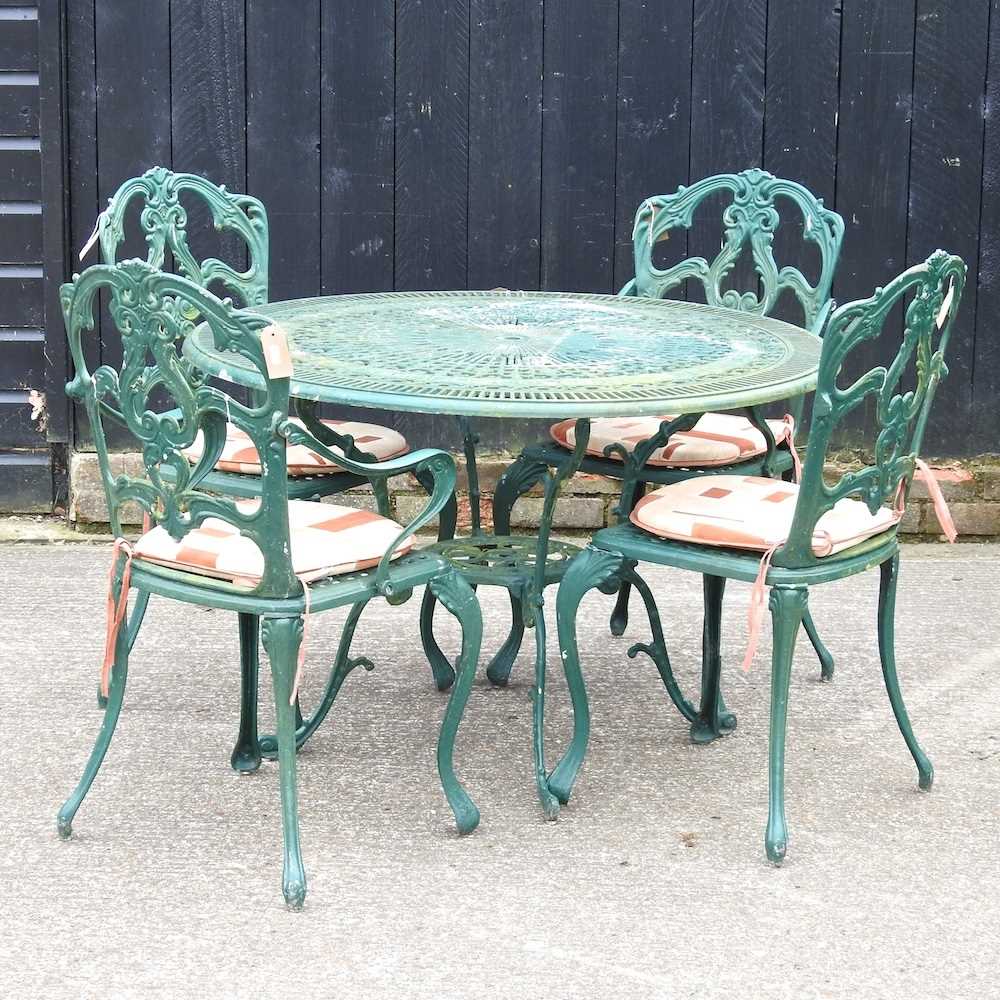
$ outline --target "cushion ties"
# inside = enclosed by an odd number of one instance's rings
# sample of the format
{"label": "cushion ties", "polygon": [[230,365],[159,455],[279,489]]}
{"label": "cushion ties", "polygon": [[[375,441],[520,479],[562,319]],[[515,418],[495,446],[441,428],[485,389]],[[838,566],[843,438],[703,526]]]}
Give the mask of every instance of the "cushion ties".
{"label": "cushion ties", "polygon": [[296,671],[289,700],[289,705],[294,706],[298,697],[299,688],[305,661],[308,627],[310,614],[311,596],[310,589],[307,581],[300,576],[298,578],[303,588],[304,599],[303,628],[298,657]]}
{"label": "cushion ties", "polygon": [[748,616],[748,643],[742,666],[743,671],[748,673],[756,653],[765,605],[766,580],[773,554],[786,542],[782,540],[769,547],[764,553],[759,563],[758,572],[752,587]]}
{"label": "cushion ties", "polygon": [[[116,538],[113,545],[112,557],[108,579],[106,639],[104,660],[102,665],[100,687],[102,696],[107,698],[109,694],[109,679],[115,656],[115,649],[118,635],[127,609],[133,553],[130,544],[122,538]],[[126,558],[122,574],[121,587],[117,603],[114,598],[113,589],[115,569],[121,552],[125,553]]]}
{"label": "cushion ties", "polygon": [[[940,486],[932,470],[923,460],[916,458],[915,463],[918,474],[925,483],[939,524],[948,541],[954,543],[957,537],[957,531],[949,508],[941,491]],[[897,510],[902,514],[903,498],[902,482],[901,488],[897,498]]]}
{"label": "cushion ties", "polygon": [[786,438],[793,463],[794,475],[794,481],[801,484],[802,470],[802,464],[795,445],[795,420],[792,414],[788,413],[782,418],[782,422],[786,428]]}

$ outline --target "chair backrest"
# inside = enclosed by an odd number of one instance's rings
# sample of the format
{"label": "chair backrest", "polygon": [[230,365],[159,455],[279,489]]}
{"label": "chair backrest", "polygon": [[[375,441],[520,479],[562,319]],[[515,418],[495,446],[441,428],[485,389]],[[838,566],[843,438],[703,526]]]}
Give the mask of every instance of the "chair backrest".
{"label": "chair backrest", "polygon": [[[844,231],[843,219],[798,183],[776,177],[756,167],[742,172],[707,177],[672,194],[646,198],[636,213],[633,234],[635,277],[620,293],[662,298],[692,278],[703,286],[707,304],[763,315],[770,314],[785,290],[791,291],[800,303],[807,327],[819,333],[832,306],[830,294]],[[720,252],[710,263],[705,257],[689,257],[666,269],[657,268],[653,259],[655,243],[668,237],[670,229],[691,229],[696,211],[705,200],[719,193],[731,198],[722,213],[723,243]],[[782,221],[775,200],[786,199],[800,210],[803,239],[818,245],[821,261],[819,277],[813,285],[795,265],[778,266],[773,253],[774,235]],[[722,287],[745,252],[749,252],[760,287],[745,291]]]}
{"label": "chair backrest", "polygon": [[[163,268],[169,251],[176,270],[205,289],[216,280],[245,307],[263,305],[268,299],[268,232],[266,210],[260,200],[248,195],[232,193],[201,176],[188,173],[175,173],[163,167],[153,167],[141,176],[127,179],[110,198],[107,207],[99,216],[97,229],[103,262],[114,264],[125,238],[126,215],[133,201],[141,201],[140,224],[149,247],[146,260],[152,267]],[[188,214],[180,196],[188,192],[205,202],[216,230],[234,233],[246,245],[248,266],[244,271],[215,257],[197,261],[188,244]]]}
{"label": "chair backrest", "polygon": [[[812,549],[813,532],[818,520],[842,498],[852,497],[864,502],[873,514],[879,507],[903,502],[910,487],[933,399],[939,382],[947,372],[944,356],[965,282],[966,266],[960,258],[938,250],[923,263],[910,268],[866,299],[845,304],[832,313],[824,334],[807,449],[794,516],[787,543],[774,556],[775,565],[808,565],[817,561]],[[873,450],[873,464],[845,473],[834,483],[825,482],[824,471],[832,436],[839,423],[872,395],[878,431]],[[897,304],[904,304],[903,340],[886,367],[877,366],[842,388],[838,381],[849,353],[862,344],[886,336],[894,347],[897,339],[885,330],[899,328],[890,318]]]}
{"label": "chair backrest", "polygon": [[[121,538],[121,508],[130,501],[136,503],[177,540],[212,516],[235,526],[260,549],[264,559],[264,574],[256,592],[277,597],[299,593],[301,588],[292,571],[289,542],[285,427],[288,414],[289,378],[270,378],[259,334],[273,321],[218,299],[190,279],[158,270],[145,261],[131,260],[119,264],[93,265],[61,288],[60,295],[75,372],[66,392],[85,406],[93,434],[114,534]],[[218,348],[232,351],[253,362],[264,384],[251,408],[206,383],[179,352],[184,340],[196,323],[207,322]],[[255,509],[240,508],[234,500],[200,491],[199,484],[215,466],[225,444],[227,421],[246,433],[256,447],[262,466],[262,499]],[[110,315],[122,338],[123,358],[120,371],[106,364],[89,372],[82,337],[95,329],[95,305],[101,293],[106,293]],[[132,476],[114,467],[107,443],[106,427],[108,420],[125,428],[135,439],[144,463],[144,474]],[[205,450],[193,468],[184,453],[201,431]]]}

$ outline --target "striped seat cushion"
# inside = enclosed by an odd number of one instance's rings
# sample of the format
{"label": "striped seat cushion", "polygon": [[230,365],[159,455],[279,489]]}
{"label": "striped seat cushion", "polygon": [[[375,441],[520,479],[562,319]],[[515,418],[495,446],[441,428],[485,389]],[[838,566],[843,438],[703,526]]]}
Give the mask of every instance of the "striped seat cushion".
{"label": "striped seat cushion", "polygon": [[[766,452],[766,439],[745,416],[711,412],[703,415],[692,430],[674,433],[663,447],[655,450],[648,460],[649,465],[666,467],[720,466],[747,460]],[[675,419],[669,415],[644,417],[600,418],[592,420],[587,454],[602,457],[606,446],[617,443],[622,445],[630,452],[639,444],[655,435],[662,421]],[[575,444],[574,420],[564,420],[550,427],[551,437],[562,447],[572,449]],[[778,443],[787,440],[789,425],[781,420],[767,420],[768,425]],[[620,455],[613,453],[611,458],[621,461]]]}
{"label": "striped seat cushion", "polygon": [[[798,496],[799,485],[767,478],[720,475],[692,479],[659,488],[641,499],[631,514],[632,523],[659,537],[704,544],[765,552],[787,540]],[[898,523],[901,513],[882,506],[873,515],[864,503],[845,497],[820,518],[813,532],[812,547],[816,557],[827,556],[889,529]]]}
{"label": "striped seat cushion", "polygon": [[[289,504],[290,535],[293,570],[300,579],[306,582],[375,566],[403,528],[396,522],[369,511],[312,501],[292,500]],[[217,518],[207,518],[201,526],[189,532],[179,541],[175,541],[164,528],[158,526],[144,533],[133,547],[133,558],[250,586],[260,582],[264,567],[263,555],[257,545],[234,526]],[[253,513],[259,500],[238,501],[237,506],[243,513]],[[407,538],[393,554],[394,559],[412,549],[413,539]]]}
{"label": "striped seat cushion", "polygon": [[[340,434],[353,436],[356,447],[362,451],[372,454],[381,462],[408,452],[408,445],[404,437],[396,431],[379,425],[343,420],[323,420],[323,424]],[[228,424],[226,442],[216,468],[221,471],[260,475],[261,468],[257,451],[248,435],[233,424]],[[287,470],[290,477],[339,472],[341,467],[303,445],[289,445],[287,449]],[[195,440],[184,453],[190,462],[195,463],[201,458],[204,450],[203,436],[200,430]],[[333,448],[333,452],[340,453],[341,449]],[[301,427],[303,422],[293,418]]]}

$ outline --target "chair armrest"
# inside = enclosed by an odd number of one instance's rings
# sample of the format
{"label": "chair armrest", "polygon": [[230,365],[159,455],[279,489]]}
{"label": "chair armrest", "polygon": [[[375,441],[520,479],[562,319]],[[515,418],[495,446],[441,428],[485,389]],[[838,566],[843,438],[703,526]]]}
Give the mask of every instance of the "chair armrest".
{"label": "chair armrest", "polygon": [[440,513],[455,491],[457,476],[455,461],[449,453],[439,449],[423,449],[383,462],[361,463],[348,458],[324,445],[307,429],[288,419],[278,425],[278,431],[289,443],[303,445],[347,471],[369,479],[373,486],[392,477],[408,473],[428,473],[433,480],[433,489],[425,507],[401,532],[385,552],[376,569],[375,586],[383,596],[392,596],[393,588],[388,578],[391,559],[399,545]]}

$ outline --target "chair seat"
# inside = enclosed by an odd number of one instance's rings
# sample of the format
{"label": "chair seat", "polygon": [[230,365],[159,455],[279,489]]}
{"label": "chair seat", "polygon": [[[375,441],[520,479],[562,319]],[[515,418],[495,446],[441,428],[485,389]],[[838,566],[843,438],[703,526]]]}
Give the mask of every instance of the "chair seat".
{"label": "chair seat", "polygon": [[[768,448],[764,436],[744,415],[709,412],[703,415],[692,430],[674,432],[663,447],[655,450],[647,461],[649,465],[667,467],[720,466],[733,464],[764,454]],[[593,420],[586,454],[603,457],[605,448],[616,443],[621,444],[628,452],[657,433],[662,422],[676,418],[671,416],[599,418]],[[575,421],[571,419],[554,424],[550,429],[551,437],[562,447],[572,449],[575,445]],[[788,440],[789,424],[782,420],[767,420],[768,425],[777,443]],[[622,461],[620,453],[613,452],[610,458]]]}
{"label": "chair seat", "polygon": [[[798,497],[799,485],[767,478],[726,475],[688,480],[659,488],[641,499],[630,516],[632,523],[645,531],[663,538],[706,545],[766,552],[787,541]],[[896,526],[902,513],[881,506],[873,515],[861,501],[843,498],[819,519],[813,532],[812,547],[815,556],[821,557],[842,551]]]}
{"label": "chair seat", "polygon": [[[380,425],[344,420],[322,420],[323,424],[339,434],[352,437],[358,449],[371,454],[379,461],[384,461],[406,453],[409,449],[406,439],[397,431]],[[257,451],[248,435],[230,422],[227,426],[226,442],[215,468],[220,471],[257,475],[262,473]],[[287,450],[287,471],[289,476],[303,476],[327,473],[336,473],[344,471],[333,462],[303,445],[288,445]],[[184,451],[185,457],[193,464],[200,460],[204,450],[203,436],[200,430],[193,444]],[[334,447],[332,451],[341,455],[341,449]],[[302,421],[293,418],[302,427]]]}
{"label": "chair seat", "polygon": [[[352,572],[377,565],[388,548],[403,529],[398,523],[370,511],[311,501],[288,501],[293,572],[304,582]],[[228,580],[240,585],[253,586],[260,582],[264,567],[263,555],[257,545],[234,526],[217,518],[210,518],[176,542],[163,527],[158,526],[144,533],[133,547],[133,558],[207,576]],[[237,508],[245,515],[256,510],[258,500],[237,501]],[[413,545],[412,537],[404,540],[393,554],[393,560],[409,552]]]}

